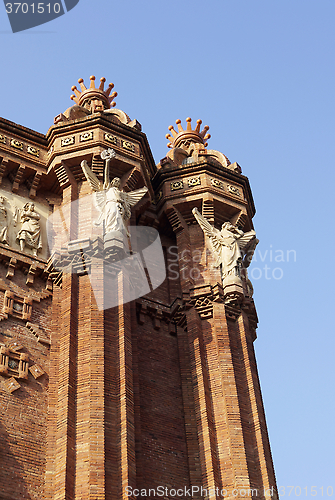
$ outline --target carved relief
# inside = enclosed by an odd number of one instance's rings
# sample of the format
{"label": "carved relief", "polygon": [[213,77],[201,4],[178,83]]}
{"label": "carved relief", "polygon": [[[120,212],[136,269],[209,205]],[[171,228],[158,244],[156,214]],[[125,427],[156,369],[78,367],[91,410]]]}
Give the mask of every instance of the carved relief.
{"label": "carved relief", "polygon": [[189,302],[194,306],[198,313],[201,319],[207,319],[212,317],[213,315],[213,304],[211,300],[207,297],[200,297]]}
{"label": "carved relief", "polygon": [[11,139],[10,144],[13,147],[20,150],[23,150],[23,143],[15,139]]}
{"label": "carved relief", "polygon": [[188,187],[192,187],[194,186],[201,185],[201,181],[200,176],[196,176],[198,177],[195,177],[188,179]]}
{"label": "carved relief", "polygon": [[162,199],[163,195],[163,193],[161,189],[156,195],[155,198],[155,204],[159,204],[157,203]]}
{"label": "carved relief", "polygon": [[[49,207],[40,203],[26,202],[27,199],[8,191],[0,190],[0,244],[4,244],[16,250],[21,249],[25,254],[47,258],[47,240],[45,226],[45,222],[49,214]],[[31,191],[33,191],[40,177],[36,174],[31,187]],[[8,277],[13,277],[14,266],[10,266]],[[30,275],[29,281],[32,281]]]}
{"label": "carved relief", "polygon": [[21,151],[26,151],[27,153],[36,157],[40,157],[40,150],[37,148],[33,146],[27,144],[14,138],[8,138],[4,135],[0,133],[0,144],[7,144],[7,139],[8,139],[10,146]]}
{"label": "carved relief", "polygon": [[223,190],[224,190],[224,183],[221,181],[217,179],[213,178],[211,179],[211,183],[214,187],[219,188]]}
{"label": "carved relief", "polygon": [[89,132],[82,133],[80,136],[80,142],[84,142],[90,140],[94,139],[93,138],[93,131],[89,131]]}
{"label": "carved relief", "polygon": [[0,195],[0,243],[4,243],[4,244],[8,245],[8,231],[7,214],[7,210],[5,204],[5,197],[4,197]]}
{"label": "carved relief", "polygon": [[68,146],[74,144],[75,144],[75,136],[70,136],[72,137],[68,137],[61,139],[61,146],[63,147]]}
{"label": "carved relief", "polygon": [[28,145],[27,148],[27,152],[32,155],[38,157],[39,157],[39,155],[40,151],[36,148]]}
{"label": "carved relief", "polygon": [[40,216],[35,210],[35,204],[28,201],[21,210],[16,209],[15,219],[14,217],[15,222],[21,222],[22,225],[20,230],[18,232],[16,238],[20,245],[20,250],[23,252],[26,246],[32,249],[34,256],[37,256],[38,251],[42,249],[41,228],[39,220],[40,220]]}
{"label": "carved relief", "polygon": [[115,145],[117,145],[117,137],[109,133],[105,133],[105,140]]}
{"label": "carved relief", "polygon": [[178,181],[171,182],[171,191],[173,191],[181,189],[184,187],[183,182],[182,180]]}
{"label": "carved relief", "polygon": [[228,191],[233,194],[237,196],[241,196],[241,192],[240,191],[236,186],[232,185],[227,185]]}
{"label": "carved relief", "polygon": [[122,148],[123,148],[134,153],[135,151],[135,145],[130,142],[125,140],[121,140],[121,142]]}

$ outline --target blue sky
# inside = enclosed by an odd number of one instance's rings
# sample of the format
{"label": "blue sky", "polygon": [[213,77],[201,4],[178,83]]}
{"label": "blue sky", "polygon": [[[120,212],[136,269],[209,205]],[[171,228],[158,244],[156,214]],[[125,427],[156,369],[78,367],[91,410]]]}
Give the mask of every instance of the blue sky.
{"label": "blue sky", "polygon": [[[317,486],[317,498],[327,495],[327,486],[335,488],[334,437],[334,273],[333,269],[334,169],[334,29],[335,5],[333,1],[287,0],[224,0],[201,2],[197,0],[145,1],[80,0],[79,4],[69,13],[43,26],[13,35],[4,8],[0,8],[1,75],[0,84],[0,116],[45,133],[52,124],[55,116],[70,106],[71,87],[82,76],[86,82],[91,74],[114,82],[118,94],[116,106],[141,122],[157,162],[166,155],[166,128],[178,118],[201,119],[210,126],[210,148],[222,151],[232,162],[237,161],[250,181],[257,211],[254,221],[260,244],[253,267],[255,298],[259,319],[258,338],[255,344],[278,486],[286,487],[284,498],[289,496],[289,486],[301,487],[301,497],[310,496],[311,486]],[[279,249],[284,252],[285,263],[274,261]],[[287,262],[287,250],[294,250],[296,257]],[[298,488],[290,497],[298,496]]]}

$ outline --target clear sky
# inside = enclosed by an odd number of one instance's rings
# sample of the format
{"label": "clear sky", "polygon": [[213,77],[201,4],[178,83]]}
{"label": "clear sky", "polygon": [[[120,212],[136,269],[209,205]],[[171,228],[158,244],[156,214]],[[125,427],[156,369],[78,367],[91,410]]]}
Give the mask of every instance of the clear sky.
{"label": "clear sky", "polygon": [[288,486],[297,487],[290,496],[310,496],[312,486],[316,486],[317,498],[330,496],[332,486],[335,499],[334,422],[334,259],[333,255],[334,205],[334,32],[335,4],[333,0],[228,0],[190,1],[80,0],[79,4],[67,14],[47,24],[25,32],[12,34],[4,7],[0,4],[0,116],[44,133],[52,124],[55,116],[70,106],[71,87],[82,76],[87,83],[91,74],[114,82],[118,94],[116,106],[141,122],[157,162],[166,155],[166,128],[178,118],[201,119],[210,126],[210,148],[219,150],[241,165],[244,174],[249,177],[256,205],[255,228],[260,241],[251,277],[255,290],[254,296],[259,318],[258,338],[255,344],[277,480],[283,498],[289,496]]}

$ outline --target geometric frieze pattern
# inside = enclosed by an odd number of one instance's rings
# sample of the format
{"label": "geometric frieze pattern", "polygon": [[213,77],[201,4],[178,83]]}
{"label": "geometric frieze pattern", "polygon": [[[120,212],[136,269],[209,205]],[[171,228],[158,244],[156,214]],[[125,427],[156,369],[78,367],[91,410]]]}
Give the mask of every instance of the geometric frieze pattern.
{"label": "geometric frieze pattern", "polygon": [[241,299],[237,302],[231,300],[227,301],[223,293],[222,285],[218,283],[214,286],[204,286],[193,288],[187,296],[184,293],[184,300],[179,299],[174,301],[172,305],[170,306],[143,298],[137,302],[137,318],[139,324],[144,324],[144,317],[149,316],[153,321],[155,330],[159,330],[162,321],[168,324],[172,333],[175,324],[183,328],[187,326],[185,312],[194,306],[199,315],[200,319],[205,320],[213,317],[213,307],[214,303],[221,303],[225,305],[226,314],[228,319],[236,321],[240,315],[242,310],[245,311],[253,328],[256,329],[258,321],[253,299],[245,297],[241,303]]}
{"label": "geometric frieze pattern", "polygon": [[8,137],[2,134],[0,134],[0,143],[8,146],[8,145],[12,148],[28,153],[28,154],[37,157],[41,156],[40,155],[40,150],[33,146],[20,141],[14,138]]}
{"label": "geometric frieze pattern", "polygon": [[[106,132],[104,135],[104,140],[110,144],[112,144],[125,150],[136,154],[136,148],[137,150],[136,144],[112,134]],[[78,136],[74,135],[61,138],[60,144],[62,148],[74,145],[78,142],[80,143],[92,140],[94,139],[94,131],[86,131],[88,132],[80,133]]]}
{"label": "geometric frieze pattern", "polygon": [[[174,181],[170,183],[170,190],[173,191],[184,189],[184,187],[190,188],[201,185],[201,180],[200,176],[195,176],[197,177],[193,177],[186,179],[182,179]],[[242,193],[241,189],[234,185],[225,183],[220,180],[215,178],[211,178],[210,181],[213,187],[224,191],[235,196],[241,197]]]}

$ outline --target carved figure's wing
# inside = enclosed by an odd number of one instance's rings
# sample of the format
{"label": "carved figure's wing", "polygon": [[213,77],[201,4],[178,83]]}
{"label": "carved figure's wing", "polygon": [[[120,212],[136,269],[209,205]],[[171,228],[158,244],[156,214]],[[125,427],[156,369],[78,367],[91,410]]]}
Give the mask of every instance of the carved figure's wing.
{"label": "carved figure's wing", "polygon": [[244,235],[237,240],[238,242],[239,248],[244,252],[248,251],[248,246],[250,245],[251,241],[255,239],[256,237],[256,232],[253,230],[250,231],[245,233],[244,234]]}
{"label": "carved figure's wing", "polygon": [[120,193],[125,209],[125,213],[124,217],[128,220],[131,216],[131,207],[137,204],[140,200],[145,194],[148,190],[146,186],[137,190],[130,192],[127,193],[122,191]]}
{"label": "carved figure's wing", "polygon": [[200,213],[197,208],[193,208],[192,212],[200,226],[204,232],[210,239],[214,252],[219,256],[221,248],[224,244],[219,231],[210,224],[207,219],[204,218]]}
{"label": "carved figure's wing", "polygon": [[89,183],[93,191],[97,192],[103,190],[103,185],[102,183],[96,176],[92,171],[88,165],[86,160],[81,161],[81,166],[85,176]]}
{"label": "carved figure's wing", "polygon": [[134,206],[145,194],[148,190],[146,186],[137,190],[130,192],[125,192],[121,191],[121,196],[123,201],[130,207]]}
{"label": "carved figure's wing", "polygon": [[243,235],[242,237],[238,239],[238,244],[244,255],[243,262],[244,267],[248,268],[250,264],[256,247],[259,242],[260,241],[256,238],[256,234],[254,230],[251,230]]}

